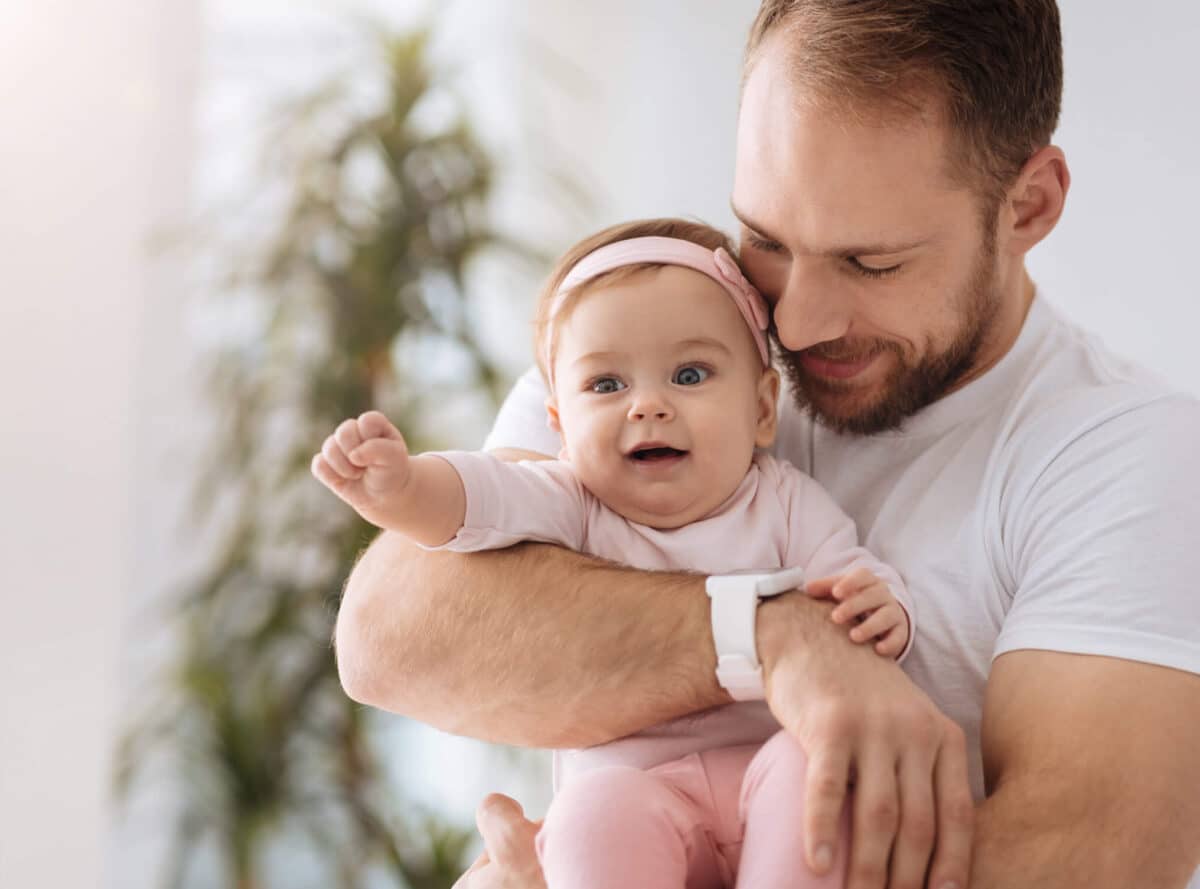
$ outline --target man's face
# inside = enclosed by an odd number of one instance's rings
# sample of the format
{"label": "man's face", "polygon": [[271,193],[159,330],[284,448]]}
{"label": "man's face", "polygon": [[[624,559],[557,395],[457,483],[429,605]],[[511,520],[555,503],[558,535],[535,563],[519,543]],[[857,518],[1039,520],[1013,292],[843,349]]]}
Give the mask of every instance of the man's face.
{"label": "man's face", "polygon": [[904,419],[944,395],[990,360],[992,326],[1002,298],[994,230],[982,210],[982,198],[952,181],[947,172],[947,135],[941,124],[920,119],[859,122],[809,101],[790,84],[779,47],[767,47],[746,82],[739,121],[733,207],[742,223],[741,256],[748,275],[773,306],[773,326],[797,402],[838,432],[870,434],[899,426]]}

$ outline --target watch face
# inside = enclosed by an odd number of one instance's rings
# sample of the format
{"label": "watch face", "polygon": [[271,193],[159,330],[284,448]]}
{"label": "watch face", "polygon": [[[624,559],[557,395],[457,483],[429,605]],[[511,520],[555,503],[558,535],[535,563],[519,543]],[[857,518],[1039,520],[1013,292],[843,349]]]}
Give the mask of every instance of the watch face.
{"label": "watch face", "polygon": [[709,594],[731,592],[754,592],[758,583],[771,575],[762,573],[746,573],[742,574],[714,575],[706,578],[706,589]]}
{"label": "watch face", "polygon": [[736,572],[720,575],[712,575],[706,579],[706,590],[710,596],[715,594],[752,593],[762,597],[774,596],[790,590],[802,588],[804,584],[804,572],[802,568],[794,567],[767,572],[758,571]]}

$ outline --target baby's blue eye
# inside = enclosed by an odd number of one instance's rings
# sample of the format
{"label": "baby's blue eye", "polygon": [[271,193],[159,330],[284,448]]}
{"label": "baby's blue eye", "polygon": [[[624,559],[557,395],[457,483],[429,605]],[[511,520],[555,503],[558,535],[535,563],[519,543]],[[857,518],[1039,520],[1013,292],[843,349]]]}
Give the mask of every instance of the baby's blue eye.
{"label": "baby's blue eye", "polygon": [[592,381],[589,387],[591,391],[601,394],[607,394],[616,392],[625,388],[625,384],[616,378],[610,377],[603,377]]}
{"label": "baby's blue eye", "polygon": [[676,371],[673,382],[680,385],[689,386],[697,385],[707,379],[710,373],[706,368],[695,366],[686,366]]}

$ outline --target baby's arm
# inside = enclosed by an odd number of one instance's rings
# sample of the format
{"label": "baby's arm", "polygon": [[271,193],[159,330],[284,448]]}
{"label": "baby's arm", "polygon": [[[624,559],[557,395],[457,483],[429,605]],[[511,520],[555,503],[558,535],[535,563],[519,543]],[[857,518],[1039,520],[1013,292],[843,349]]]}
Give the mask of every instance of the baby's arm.
{"label": "baby's arm", "polygon": [[789,533],[786,565],[802,565],[810,579],[805,584],[805,593],[812,598],[832,598],[840,603],[831,614],[836,623],[853,622],[849,635],[852,641],[863,643],[873,641],[878,654],[902,659],[911,647],[915,624],[915,615],[910,595],[904,582],[896,571],[859,544],[856,525],[819,483],[789,464],[779,461],[776,466],[783,475],[779,487],[788,513]]}
{"label": "baby's arm", "polygon": [[[595,501],[587,495],[568,465],[560,461],[506,462],[490,454],[451,451],[410,457],[399,432],[377,411],[342,424],[313,461],[313,474],[369,521],[402,534],[425,548],[445,548],[459,552],[500,549],[525,540],[553,543],[582,550],[589,510]],[[353,436],[366,432],[361,443]]]}
{"label": "baby's arm", "polygon": [[853,621],[848,637],[857,644],[874,641],[877,654],[895,658],[905,651],[911,634],[910,619],[904,606],[893,593],[887,582],[865,567],[860,567],[842,575],[822,578],[806,583],[805,593],[814,598],[832,598],[839,603],[830,615],[835,623],[842,624]]}
{"label": "baby's arm", "polygon": [[381,412],[373,411],[345,421],[324,442],[321,452],[313,457],[311,468],[314,476],[367,520],[381,528],[397,532],[422,545],[439,546],[451,540],[464,524],[467,503],[463,484],[453,466],[436,456],[410,456],[402,435]]}

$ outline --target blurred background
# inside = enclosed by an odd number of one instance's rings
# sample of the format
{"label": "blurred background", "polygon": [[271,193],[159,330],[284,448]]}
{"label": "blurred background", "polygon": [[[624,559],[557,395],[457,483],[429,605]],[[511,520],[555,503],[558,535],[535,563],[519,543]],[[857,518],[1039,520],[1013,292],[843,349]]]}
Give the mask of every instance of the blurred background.
{"label": "blurred background", "polygon": [[[372,406],[386,410],[421,447],[477,447],[509,382],[528,365],[532,295],[552,256],[587,232],[638,215],[693,215],[726,228],[741,47],[756,0],[370,0],[38,0],[0,0],[0,393],[4,644],[0,646],[0,887],[448,887],[473,849],[472,807],[487,790],[513,792],[538,816],[549,798],[546,757],[457,739],[351,704],[339,693],[328,639],[342,580],[373,531],[307,476],[307,461],[336,421]],[[1061,227],[1029,260],[1049,299],[1125,354],[1200,394],[1193,325],[1200,323],[1200,288],[1189,268],[1200,196],[1200,127],[1195,114],[1200,6],[1145,0],[1134,15],[1118,0],[1062,0],[1068,81],[1060,136],[1075,178]]]}

